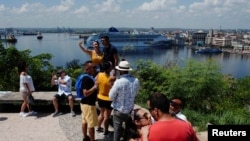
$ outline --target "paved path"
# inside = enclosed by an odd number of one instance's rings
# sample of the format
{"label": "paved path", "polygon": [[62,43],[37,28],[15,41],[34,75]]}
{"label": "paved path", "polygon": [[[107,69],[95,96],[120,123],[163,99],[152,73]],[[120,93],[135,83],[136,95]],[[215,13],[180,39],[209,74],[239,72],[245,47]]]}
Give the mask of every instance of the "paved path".
{"label": "paved path", "polygon": [[[81,116],[78,112],[75,117],[72,117],[70,113],[63,114],[56,117],[52,117],[51,113],[40,113],[36,116],[20,117],[18,113],[0,113],[0,141],[12,141],[16,140],[21,141],[82,141],[83,137],[81,129]],[[0,93],[0,102],[10,103],[12,102],[22,101],[19,92],[11,92],[6,94]],[[32,95],[36,98],[34,99],[42,100],[51,101],[53,96],[57,92],[36,92]],[[96,137],[97,141],[102,141],[104,137],[102,133],[95,132]],[[109,131],[113,131],[113,127],[109,127]]]}
{"label": "paved path", "polygon": [[[19,113],[0,113],[0,141],[17,141],[15,140],[22,141],[82,141],[81,122],[81,118],[80,114],[77,114],[76,117],[73,117],[68,113],[56,117],[52,117],[50,113],[40,113],[36,116],[22,117],[19,116]],[[35,92],[33,96],[37,99],[41,99],[50,100],[54,94],[54,92]],[[19,100],[20,96],[18,92],[15,92],[10,94],[0,95],[0,101],[2,102],[6,100]],[[197,135],[200,141],[207,141],[207,132],[198,132]],[[103,141],[103,133],[96,132],[96,137],[97,141]],[[112,127],[109,127],[111,132],[113,130]]]}
{"label": "paved path", "polygon": [[[72,118],[70,114],[64,114],[57,117],[52,117],[51,114],[41,113],[36,116],[22,117],[19,116],[19,113],[0,113],[0,141],[17,141],[15,140],[22,141],[82,141],[81,122],[81,115],[75,115],[77,116]],[[207,132],[200,132],[196,134],[201,141],[207,141]],[[95,136],[97,141],[103,141],[103,133],[96,132]],[[110,128],[111,132],[113,130],[111,126]]]}
{"label": "paved path", "polygon": [[[81,119],[80,115],[75,115],[77,116],[72,118],[70,114],[64,114],[57,117],[52,117],[51,114],[47,114],[43,113],[36,116],[22,117],[19,116],[19,113],[0,113],[0,141],[82,141],[83,138],[81,130]],[[100,133],[96,132],[96,139],[99,141],[103,141],[104,135],[103,137],[103,133]],[[112,130],[111,126],[109,130]]]}
{"label": "paved path", "polygon": [[52,140],[57,141],[66,141],[68,140],[66,134],[65,136],[63,129],[58,125],[60,124],[58,118],[52,118],[52,117],[45,114],[43,115],[39,115],[39,117],[29,116],[31,117],[19,117],[19,113],[0,113],[0,131],[1,135],[0,140],[3,141],[33,141],[48,141]]}

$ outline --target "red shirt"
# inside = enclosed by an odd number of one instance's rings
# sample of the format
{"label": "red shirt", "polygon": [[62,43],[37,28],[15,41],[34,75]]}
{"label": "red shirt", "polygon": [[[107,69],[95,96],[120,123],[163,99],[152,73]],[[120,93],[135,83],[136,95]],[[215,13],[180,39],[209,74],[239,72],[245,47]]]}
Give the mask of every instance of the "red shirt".
{"label": "red shirt", "polygon": [[172,119],[174,120],[164,121],[158,121],[151,125],[149,132],[148,140],[151,141],[198,141],[198,139],[190,123],[176,119]]}

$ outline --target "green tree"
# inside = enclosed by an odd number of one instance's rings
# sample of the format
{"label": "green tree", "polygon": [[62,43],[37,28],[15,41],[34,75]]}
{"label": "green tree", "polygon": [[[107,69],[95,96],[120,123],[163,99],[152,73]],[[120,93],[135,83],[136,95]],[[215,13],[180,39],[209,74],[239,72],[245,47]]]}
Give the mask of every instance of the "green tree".
{"label": "green tree", "polygon": [[1,64],[0,69],[3,71],[0,71],[0,75],[1,79],[0,80],[0,85],[3,87],[0,89],[4,90],[17,91],[19,90],[19,76],[17,70],[17,64],[21,61],[26,61],[29,65],[29,73],[32,77],[37,91],[48,90],[50,89],[50,82],[51,74],[53,66],[51,65],[50,60],[52,57],[52,55],[44,53],[36,56],[30,56],[31,51],[29,50],[25,50],[19,51],[14,47],[13,46],[6,48],[5,49],[1,43],[0,46],[0,62]]}
{"label": "green tree", "polygon": [[246,108],[250,110],[250,88],[249,90],[250,86],[250,76],[246,76],[248,77],[238,79],[236,84],[235,82],[232,87],[235,92],[231,97],[233,102],[234,102],[240,105],[244,105],[248,106]]}
{"label": "green tree", "polygon": [[192,124],[199,126],[199,129],[205,129],[208,122],[219,124],[250,124],[250,120],[249,119],[250,115],[249,111],[250,95],[249,93],[250,77],[243,79],[235,79],[229,75],[223,75],[220,71],[219,65],[211,59],[205,62],[198,62],[191,59],[185,63],[186,65],[181,67],[174,63],[168,62],[164,67],[153,63],[150,61],[139,61],[137,64],[137,70],[133,73],[139,78],[141,86],[139,94],[136,98],[136,103],[140,105],[144,106],[149,95],[155,92],[160,92],[165,94],[169,98],[177,97],[182,99],[185,107],[183,111],[188,117]]}

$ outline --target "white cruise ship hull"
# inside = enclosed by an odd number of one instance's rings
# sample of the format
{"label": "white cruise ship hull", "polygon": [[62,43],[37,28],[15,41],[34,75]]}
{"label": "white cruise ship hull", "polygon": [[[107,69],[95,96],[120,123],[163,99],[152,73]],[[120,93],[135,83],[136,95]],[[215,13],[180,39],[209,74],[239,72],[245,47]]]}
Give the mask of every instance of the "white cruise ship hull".
{"label": "white cruise ship hull", "polygon": [[131,33],[125,33],[121,32],[117,31],[119,32],[106,32],[95,34],[95,33],[89,36],[86,41],[86,45],[88,48],[92,48],[92,43],[97,40],[100,44],[101,47],[103,47],[101,43],[101,37],[107,35],[109,38],[111,44],[115,46],[118,50],[136,50],[148,48],[152,47],[169,48],[169,46],[171,42],[171,40],[167,39],[167,37],[163,35],[155,33]]}

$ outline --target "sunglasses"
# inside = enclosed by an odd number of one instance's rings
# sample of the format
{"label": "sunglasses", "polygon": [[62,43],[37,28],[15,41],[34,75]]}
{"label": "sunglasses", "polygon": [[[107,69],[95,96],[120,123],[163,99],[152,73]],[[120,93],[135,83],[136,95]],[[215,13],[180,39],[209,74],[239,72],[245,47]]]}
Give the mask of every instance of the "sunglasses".
{"label": "sunglasses", "polygon": [[137,111],[135,114],[135,118],[134,119],[138,121],[142,119],[144,119],[148,120],[149,118],[148,113],[146,112],[141,116],[137,114]]}
{"label": "sunglasses", "polygon": [[148,120],[149,118],[148,114],[149,113],[145,112],[142,117],[139,118],[140,121],[140,119],[144,119]]}

